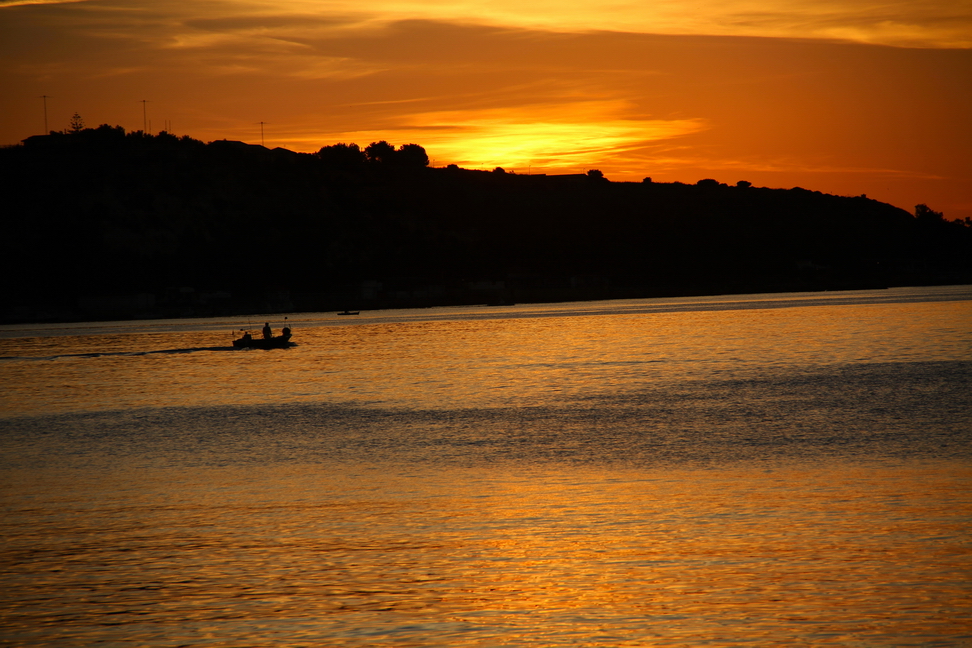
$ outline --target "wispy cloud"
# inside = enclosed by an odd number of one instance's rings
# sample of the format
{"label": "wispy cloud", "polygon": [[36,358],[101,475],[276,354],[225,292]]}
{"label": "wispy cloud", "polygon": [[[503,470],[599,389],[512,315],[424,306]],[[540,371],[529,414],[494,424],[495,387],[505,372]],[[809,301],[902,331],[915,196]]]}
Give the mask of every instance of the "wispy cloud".
{"label": "wispy cloud", "polygon": [[[702,5],[677,0],[627,1],[599,4],[583,0],[494,0],[488,3],[470,0],[372,0],[365,5],[356,0],[212,0],[205,3],[179,3],[190,28],[217,31],[318,29],[333,19],[335,28],[373,28],[404,20],[430,20],[568,33],[588,32],[601,30],[635,33],[829,39],[907,47],[972,48],[972,2],[965,0],[712,0]],[[0,8],[30,5],[81,3],[89,0],[0,0]]]}
{"label": "wispy cloud", "polygon": [[[972,47],[972,4],[967,0],[944,1],[916,0],[713,0],[702,5],[676,0],[656,0],[652,2],[634,2],[592,3],[587,0],[494,0],[490,2],[426,0],[373,0],[367,4],[367,12],[377,19],[391,22],[409,19],[420,19],[565,32],[583,32],[601,30],[640,33],[837,39],[905,47]],[[288,0],[274,5],[276,11],[316,14],[361,14],[361,5],[355,0]]]}
{"label": "wispy cloud", "polygon": [[62,4],[69,4],[88,1],[86,0],[0,0],[0,8],[33,5]]}

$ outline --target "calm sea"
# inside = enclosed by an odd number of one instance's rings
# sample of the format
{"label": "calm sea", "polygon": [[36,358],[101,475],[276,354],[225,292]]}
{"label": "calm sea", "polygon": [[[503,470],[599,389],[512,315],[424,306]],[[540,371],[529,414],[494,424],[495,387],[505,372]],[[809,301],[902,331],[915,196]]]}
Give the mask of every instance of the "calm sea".
{"label": "calm sea", "polygon": [[14,646],[972,646],[972,286],[957,287],[363,312],[357,316],[311,313],[289,315],[297,347],[268,351],[231,349],[234,330],[261,327],[265,318],[0,326],[0,644]]}

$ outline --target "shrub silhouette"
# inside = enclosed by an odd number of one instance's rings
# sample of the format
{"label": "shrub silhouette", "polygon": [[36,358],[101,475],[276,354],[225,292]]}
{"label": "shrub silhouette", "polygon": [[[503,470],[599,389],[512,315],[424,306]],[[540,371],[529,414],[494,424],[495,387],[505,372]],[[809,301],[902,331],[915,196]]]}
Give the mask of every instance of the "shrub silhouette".
{"label": "shrub silhouette", "polygon": [[384,140],[369,144],[365,149],[364,152],[367,159],[372,162],[383,163],[388,163],[392,162],[396,152],[393,146]]}
{"label": "shrub silhouette", "polygon": [[410,143],[401,146],[395,153],[394,158],[397,164],[406,167],[424,167],[428,166],[430,160],[425,149],[421,146],[416,144]]}
{"label": "shrub silhouette", "polygon": [[317,157],[327,166],[333,168],[344,168],[346,169],[358,167],[366,160],[365,155],[355,143],[348,144],[342,143],[322,147],[318,152]]}

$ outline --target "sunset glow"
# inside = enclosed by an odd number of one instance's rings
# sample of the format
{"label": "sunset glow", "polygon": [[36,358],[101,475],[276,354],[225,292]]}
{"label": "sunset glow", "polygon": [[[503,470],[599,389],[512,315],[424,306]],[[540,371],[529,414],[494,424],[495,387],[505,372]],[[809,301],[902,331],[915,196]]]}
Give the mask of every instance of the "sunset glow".
{"label": "sunset glow", "polygon": [[428,147],[442,155],[443,159],[467,168],[504,166],[510,170],[524,170],[535,165],[543,169],[573,168],[588,165],[590,161],[624,153],[651,142],[673,138],[702,130],[705,125],[699,120],[660,120],[610,119],[611,112],[620,112],[620,108],[593,102],[559,107],[539,107],[533,110],[512,111],[499,109],[479,111],[459,111],[416,114],[408,117],[408,126],[397,131],[351,132],[341,134],[336,138],[342,141],[371,141],[387,137],[399,142],[415,140],[425,142]]}
{"label": "sunset glow", "polygon": [[206,3],[87,1],[0,0],[0,84],[0,144],[13,144],[44,130],[45,104],[48,129],[63,130],[76,111],[89,127],[104,123],[153,132],[168,129],[206,141],[225,138],[260,143],[262,121],[264,144],[308,152],[341,141],[364,145],[377,140],[424,145],[435,164],[570,174],[598,167],[612,180],[696,181],[707,176],[731,183],[744,178],[759,186],[801,186],[844,195],[865,194],[910,210],[920,201],[944,212],[947,218],[972,217],[972,132],[966,116],[972,112],[972,2],[902,3],[728,0],[698,7],[676,2],[619,3],[606,7],[579,2],[487,3],[387,0],[362,5],[345,0],[271,3],[221,0]]}

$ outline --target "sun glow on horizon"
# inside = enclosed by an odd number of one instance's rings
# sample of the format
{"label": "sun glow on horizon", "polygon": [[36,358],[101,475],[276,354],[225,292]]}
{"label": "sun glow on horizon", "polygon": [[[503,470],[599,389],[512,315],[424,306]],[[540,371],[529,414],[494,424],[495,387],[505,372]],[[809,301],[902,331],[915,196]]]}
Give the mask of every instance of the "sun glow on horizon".
{"label": "sun glow on horizon", "polygon": [[[415,114],[405,118],[403,127],[374,131],[356,131],[326,134],[322,136],[331,142],[354,142],[363,147],[373,141],[384,139],[395,144],[418,143],[443,164],[453,163],[465,168],[521,168],[532,167],[567,170],[589,168],[594,160],[617,156],[657,141],[671,139],[707,129],[704,119],[663,120],[626,118],[618,115],[623,107],[622,102],[581,102],[571,105],[504,109],[432,112]],[[289,143],[307,149],[301,138],[295,138]]]}

